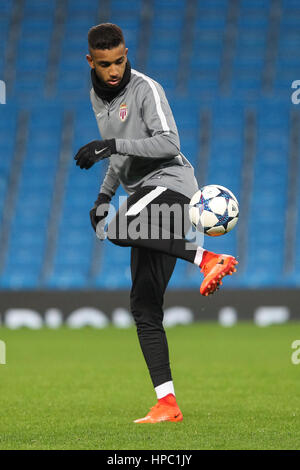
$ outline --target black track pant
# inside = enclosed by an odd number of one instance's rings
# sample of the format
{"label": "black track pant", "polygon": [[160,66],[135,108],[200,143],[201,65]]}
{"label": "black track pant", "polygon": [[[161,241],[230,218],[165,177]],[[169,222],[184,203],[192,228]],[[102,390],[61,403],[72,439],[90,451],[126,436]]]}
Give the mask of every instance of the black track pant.
{"label": "black track pant", "polygon": [[[179,229],[188,227],[187,216],[189,199],[183,195],[170,190],[160,190],[150,186],[142,188],[128,198],[108,227],[108,239],[115,244],[122,246],[131,246],[131,264],[132,286],[130,296],[131,309],[137,328],[138,337],[150,374],[154,387],[172,379],[169,361],[168,346],[165,331],[163,327],[163,306],[164,294],[174,269],[177,257],[193,262],[195,256],[196,248],[187,250],[184,238],[184,230]],[[180,217],[180,209],[175,215],[171,212],[166,211],[162,214],[152,213],[151,209],[154,204],[158,207],[163,204],[167,207],[175,207],[174,204],[181,206],[182,221],[177,227],[175,219]],[[151,238],[151,228],[156,227],[155,236]],[[136,235],[140,232],[141,236]],[[148,237],[146,233],[148,228]]]}

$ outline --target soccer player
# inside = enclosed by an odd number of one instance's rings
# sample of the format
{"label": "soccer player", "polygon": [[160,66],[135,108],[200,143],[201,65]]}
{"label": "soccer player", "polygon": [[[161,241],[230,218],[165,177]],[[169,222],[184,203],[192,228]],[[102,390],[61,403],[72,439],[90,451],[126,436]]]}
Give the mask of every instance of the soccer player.
{"label": "soccer player", "polygon": [[[92,27],[88,33],[89,53],[86,57],[91,69],[92,88],[90,98],[102,139],[93,141],[82,147],[75,156],[76,164],[82,169],[88,169],[96,162],[109,158],[109,165],[97,199],[90,213],[91,223],[99,239],[105,239],[104,227],[111,199],[121,183],[129,196],[108,226],[107,238],[118,246],[131,246],[131,263],[132,285],[130,296],[131,309],[137,328],[138,337],[157,397],[157,403],[144,418],[138,419],[134,423],[155,423],[163,421],[181,421],[183,416],[177,404],[170,367],[168,346],[163,323],[163,304],[164,294],[178,258],[196,264],[205,275],[199,292],[205,296],[214,293],[218,288],[223,277],[234,272],[237,262],[233,256],[212,253],[195,244],[187,244],[185,237],[189,200],[198,189],[193,167],[181,152],[177,128],[169,105],[163,89],[156,81],[131,68],[122,31],[117,25],[106,23]],[[161,212],[153,210],[158,207],[165,208]],[[154,229],[156,236],[148,235]],[[173,212],[165,209],[180,208]]]}

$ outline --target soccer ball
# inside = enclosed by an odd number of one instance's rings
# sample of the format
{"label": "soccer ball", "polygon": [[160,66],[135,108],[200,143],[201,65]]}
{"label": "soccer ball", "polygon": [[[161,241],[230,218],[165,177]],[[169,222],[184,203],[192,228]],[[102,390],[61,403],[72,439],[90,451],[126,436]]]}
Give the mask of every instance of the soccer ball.
{"label": "soccer ball", "polygon": [[218,185],[207,185],[196,192],[190,201],[189,208],[189,217],[194,227],[201,231],[203,230],[206,235],[213,236],[219,236],[229,232],[234,228],[238,220],[239,214],[239,205],[237,200],[233,193],[225,187]]}

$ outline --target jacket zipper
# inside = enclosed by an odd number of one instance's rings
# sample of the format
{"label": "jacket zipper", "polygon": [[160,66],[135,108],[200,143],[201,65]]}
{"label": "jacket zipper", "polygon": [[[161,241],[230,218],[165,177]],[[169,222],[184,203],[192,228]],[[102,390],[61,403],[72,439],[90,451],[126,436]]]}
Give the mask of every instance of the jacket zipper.
{"label": "jacket zipper", "polygon": [[117,99],[125,93],[125,92],[126,87],[125,89],[121,91],[119,95],[118,95],[112,100],[109,102],[107,101],[106,100],[104,104],[106,109],[107,109],[107,115],[108,121],[110,118],[110,111],[111,107]]}
{"label": "jacket zipper", "polygon": [[107,111],[107,118],[109,121],[110,117],[110,109],[111,103],[106,101],[106,103],[104,103],[105,108]]}

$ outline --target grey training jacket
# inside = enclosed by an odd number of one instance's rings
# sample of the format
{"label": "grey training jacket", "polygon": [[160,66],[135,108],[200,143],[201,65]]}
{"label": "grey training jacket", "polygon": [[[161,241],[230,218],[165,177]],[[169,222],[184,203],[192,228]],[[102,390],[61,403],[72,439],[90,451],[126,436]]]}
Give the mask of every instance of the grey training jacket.
{"label": "grey training jacket", "polygon": [[194,170],[191,164],[180,151],[180,146],[178,133],[174,118],[163,89],[159,84],[147,76],[132,69],[129,83],[114,100],[109,103],[99,98],[92,88],[90,96],[99,129],[102,139],[116,138],[117,154],[112,155],[109,159],[109,165],[103,182],[99,191],[113,197],[120,183],[129,195],[144,186],[162,186],[185,195],[190,198],[198,189],[198,185],[194,175]]}

